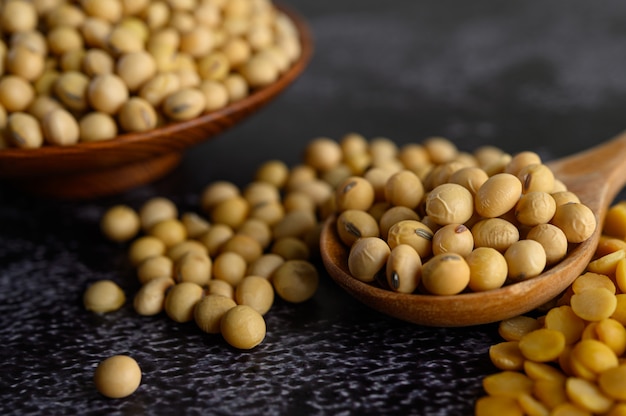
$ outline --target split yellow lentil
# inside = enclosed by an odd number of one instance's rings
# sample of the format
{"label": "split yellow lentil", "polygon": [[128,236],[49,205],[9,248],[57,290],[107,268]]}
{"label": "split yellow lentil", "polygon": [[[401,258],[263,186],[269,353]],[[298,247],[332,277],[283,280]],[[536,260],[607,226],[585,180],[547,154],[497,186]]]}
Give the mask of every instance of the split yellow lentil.
{"label": "split yellow lentil", "polygon": [[[475,414],[489,414],[483,412],[505,408],[511,414],[582,415],[619,415],[626,411],[626,296],[618,278],[623,272],[623,246],[609,240],[625,241],[626,236],[616,237],[626,225],[626,217],[620,214],[625,202],[619,202],[609,208],[611,220],[604,225],[601,241],[587,268],[557,300],[552,306],[535,317],[523,315],[499,322],[499,333],[506,340],[489,348],[489,356],[494,366],[501,371],[484,378],[485,395],[475,402]],[[511,372],[531,380],[531,391],[519,381],[514,382]],[[500,384],[494,386],[493,380],[501,380]]]}

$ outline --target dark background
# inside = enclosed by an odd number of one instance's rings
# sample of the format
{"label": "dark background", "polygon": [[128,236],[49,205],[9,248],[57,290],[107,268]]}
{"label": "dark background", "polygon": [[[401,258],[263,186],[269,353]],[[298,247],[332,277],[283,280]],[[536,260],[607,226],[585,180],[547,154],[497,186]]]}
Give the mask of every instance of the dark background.
{"label": "dark background", "polygon": [[[447,137],[469,152],[482,144],[493,144],[509,152],[534,149],[547,160],[579,151],[614,136],[626,127],[626,3],[617,0],[597,2],[566,0],[510,2],[477,0],[315,1],[293,0],[287,3],[308,20],[317,46],[308,70],[275,102],[239,126],[188,151],[181,166],[165,179],[117,196],[82,202],[50,201],[24,195],[4,184],[0,188],[0,414],[15,414],[472,414],[474,400],[482,395],[481,378],[495,370],[488,360],[487,348],[499,340],[495,325],[455,329],[428,328],[407,324],[366,309],[336,287],[320,266],[322,284],[314,299],[294,307],[278,300],[266,317],[268,332],[264,343],[250,352],[234,351],[219,337],[202,334],[193,324],[181,325],[162,317],[138,318],[129,302],[117,312],[101,316],[86,313],[81,304],[82,291],[93,281],[109,278],[119,282],[131,298],[136,286],[132,270],[125,260],[125,247],[106,242],[98,231],[98,220],[107,207],[121,202],[137,207],[151,196],[168,196],[183,209],[196,209],[201,188],[213,180],[226,179],[242,185],[250,181],[257,166],[268,159],[281,159],[292,165],[299,162],[306,142],[319,135],[338,139],[352,130],[370,138],[383,135],[401,144],[420,141],[434,134]],[[99,395],[92,384],[93,370],[99,361],[114,354],[134,355],[143,369],[142,386],[126,400],[108,400]]]}

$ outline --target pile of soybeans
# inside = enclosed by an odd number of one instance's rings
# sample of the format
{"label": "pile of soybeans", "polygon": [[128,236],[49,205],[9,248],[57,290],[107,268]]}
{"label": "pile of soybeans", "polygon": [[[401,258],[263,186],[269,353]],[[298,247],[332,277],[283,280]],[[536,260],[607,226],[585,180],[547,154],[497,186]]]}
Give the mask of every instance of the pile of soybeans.
{"label": "pile of soybeans", "polygon": [[168,123],[192,119],[205,113],[215,111],[244,98],[256,89],[272,84],[294,64],[301,52],[299,34],[292,20],[268,0],[6,0],[0,3],[0,131],[0,147],[38,148],[44,145],[64,146],[111,139],[122,133],[147,131]]}
{"label": "pile of soybeans", "polygon": [[[443,254],[458,256],[470,270],[469,279],[455,294],[467,290],[489,290],[505,283],[529,278],[562,259],[571,245],[586,240],[596,227],[595,217],[587,217],[588,208],[558,180],[532,151],[512,155],[491,146],[481,147],[471,154],[461,151],[449,140],[439,137],[400,146],[385,137],[366,138],[351,132],[337,141],[324,137],[315,138],[304,147],[302,162],[290,167],[281,160],[270,160],[259,165],[251,181],[242,187],[226,180],[211,182],[202,191],[197,209],[183,212],[168,198],[154,197],[137,207],[119,205],[110,207],[101,219],[102,234],[126,248],[141,287],[133,296],[133,307],[139,315],[165,316],[176,322],[195,322],[201,331],[219,335],[235,349],[250,350],[262,342],[267,330],[263,316],[270,312],[277,296],[289,303],[301,303],[313,297],[320,282],[315,260],[318,254],[320,231],[325,221],[334,216],[345,243],[354,247],[364,240],[375,238],[385,243],[396,224],[406,221],[422,224],[412,231],[412,237],[428,244],[428,255],[424,255],[408,241],[388,248],[388,255],[376,270],[369,269],[370,278],[382,272],[385,261],[397,266],[393,252],[401,246],[419,260],[415,269],[397,269],[389,284],[392,290],[419,291],[419,278],[410,286],[399,270],[411,270],[424,280],[429,260]],[[98,314],[119,309],[126,301],[126,295],[114,281],[95,282],[84,294],[85,307]],[[504,178],[514,190],[515,198],[499,198],[500,207],[490,214],[474,206],[480,199],[480,190],[492,178]],[[531,273],[526,269],[513,273],[507,252],[522,241],[532,241],[539,249],[526,254],[540,258],[541,267]],[[495,275],[488,269],[475,268],[469,258],[477,250],[487,250],[503,260],[505,272]],[[492,396],[477,403],[477,411],[504,401],[510,407],[518,406],[510,396],[505,399],[498,392],[488,391]],[[433,204],[448,197],[441,189],[447,186],[456,190],[451,195],[463,195],[444,204]],[[524,201],[536,195],[536,201],[553,201],[538,211]],[[584,227],[568,228],[568,219],[558,222],[569,215],[578,215]],[[486,221],[505,225],[485,228],[492,231],[476,232],[477,225]],[[342,221],[349,213],[367,220],[362,228],[359,221]],[[459,199],[465,211],[441,209],[452,206]],[[134,383],[130,389],[108,395],[129,394],[137,387]],[[601,247],[606,247],[616,239],[604,239]],[[603,258],[594,263],[599,267],[607,267]],[[439,273],[443,280],[458,273]],[[575,208],[565,214],[558,212],[563,207]],[[477,269],[484,280],[472,279]],[[138,374],[134,364],[128,367],[132,375]],[[542,230],[535,239],[531,230]],[[592,289],[606,295],[610,290]],[[516,260],[522,267],[528,260]],[[492,259],[484,265],[499,263]],[[467,200],[473,201],[468,212]],[[355,271],[355,278],[364,278]]]}

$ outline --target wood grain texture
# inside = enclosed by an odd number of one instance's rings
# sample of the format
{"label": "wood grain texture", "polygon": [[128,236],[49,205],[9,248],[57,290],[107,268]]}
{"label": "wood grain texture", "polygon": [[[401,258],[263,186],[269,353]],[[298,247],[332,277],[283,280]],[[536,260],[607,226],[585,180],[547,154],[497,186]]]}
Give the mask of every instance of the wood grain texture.
{"label": "wood grain texture", "polygon": [[307,23],[296,13],[282,6],[276,6],[290,17],[298,29],[301,42],[301,54],[297,60],[275,83],[254,91],[247,97],[231,104],[220,110],[208,113],[191,120],[172,123],[146,132],[123,134],[114,139],[100,142],[82,143],[70,146],[46,146],[36,149],[24,149],[12,148],[0,150],[0,179],[35,194],[65,198],[91,198],[115,194],[158,179],[175,167],[186,149],[218,135],[263,108],[294,82],[307,66],[313,53],[313,40]]}
{"label": "wood grain texture", "polygon": [[374,284],[361,282],[350,275],[347,265],[348,248],[338,238],[334,217],[328,219],[323,228],[320,244],[323,263],[330,275],[336,283],[360,301],[374,309],[399,319],[421,325],[449,327],[469,326],[494,322],[529,312],[553,299],[568,287],[583,271],[594,254],[608,206],[626,183],[626,132],[613,139],[586,151],[548,163],[557,178],[561,180],[595,213],[598,225],[594,233],[589,239],[573,248],[565,259],[539,276],[522,282],[505,286],[496,290],[447,296],[397,293]]}

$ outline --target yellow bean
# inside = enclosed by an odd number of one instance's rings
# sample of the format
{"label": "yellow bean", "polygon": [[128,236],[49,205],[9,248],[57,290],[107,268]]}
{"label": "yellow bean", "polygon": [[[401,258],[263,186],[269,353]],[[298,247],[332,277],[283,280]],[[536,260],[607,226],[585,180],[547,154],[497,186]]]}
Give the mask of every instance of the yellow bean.
{"label": "yellow bean", "polygon": [[164,243],[167,248],[173,247],[173,246],[186,240],[187,236],[187,232],[185,226],[177,219],[166,219],[157,223],[150,228],[149,234],[160,239]]}
{"label": "yellow bean", "polygon": [[619,251],[612,252],[589,263],[587,269],[588,271],[608,275],[613,275],[617,266],[618,262],[626,257],[626,250],[617,250]]}
{"label": "yellow bean", "polygon": [[607,412],[613,404],[613,400],[605,396],[599,388],[595,384],[583,379],[572,377],[566,381],[566,390],[568,397],[574,404],[583,409],[596,414]]}
{"label": "yellow bean", "polygon": [[594,334],[597,339],[605,344],[619,357],[623,355],[626,350],[626,328],[617,320],[609,318],[598,322],[594,326]]}
{"label": "yellow bean", "polygon": [[609,369],[603,372],[599,375],[598,382],[600,388],[605,395],[616,400],[626,401],[626,365],[620,365],[620,366]]}
{"label": "yellow bean", "polygon": [[97,390],[104,396],[115,399],[127,397],[135,392],[141,383],[142,374],[139,365],[132,357],[124,355],[118,355],[110,357],[99,363],[94,373],[93,380]]}
{"label": "yellow bean", "polygon": [[615,274],[615,281],[619,289],[622,293],[626,293],[626,259],[621,259],[616,263]]}
{"label": "yellow bean", "polygon": [[616,307],[614,313],[609,317],[616,320],[622,324],[626,326],[626,294],[618,294],[615,296],[616,300]]}
{"label": "yellow bean", "polygon": [[157,277],[142,285],[134,297],[133,304],[135,310],[139,315],[146,316],[150,316],[155,315],[163,311],[164,307],[164,303],[167,291],[171,287],[175,285],[174,281],[171,277],[161,276],[162,277]]}
{"label": "yellow bean", "polygon": [[519,372],[513,371],[502,371],[502,372],[489,375],[483,379],[483,388],[490,396],[501,396],[515,398],[524,393],[529,394],[532,392],[533,385],[533,381],[525,375]]}
{"label": "yellow bean", "polygon": [[220,331],[224,339],[232,346],[238,349],[252,349],[261,343],[265,337],[266,333],[266,324],[263,316],[251,307],[246,305],[238,305],[227,310],[223,315],[220,322]]}
{"label": "yellow bean", "polygon": [[114,282],[108,279],[103,279],[91,284],[85,291],[83,295],[83,302],[85,309],[89,310],[96,313],[105,313],[114,311],[120,308],[124,305],[126,299],[124,291]]}
{"label": "yellow bean", "polygon": [[523,411],[515,399],[508,397],[487,396],[477,399],[475,406],[475,416],[491,416],[495,415],[504,416],[523,416]]}
{"label": "yellow bean", "polygon": [[519,405],[522,409],[525,415],[532,416],[549,416],[549,409],[542,403],[529,394],[521,394],[517,399]]}
{"label": "yellow bean", "polygon": [[444,253],[433,257],[423,265],[422,272],[422,281],[425,288],[428,292],[437,295],[454,295],[462,292],[468,285],[470,278],[470,270],[468,265],[464,258],[457,254],[453,253]]}
{"label": "yellow bean", "polygon": [[565,347],[565,337],[562,332],[550,329],[542,328],[524,335],[519,342],[519,346],[522,353],[527,359],[539,362],[545,362],[555,360],[563,351]]}
{"label": "yellow bean", "polygon": [[579,340],[585,327],[585,322],[575,314],[570,306],[565,305],[553,308],[546,314],[545,321],[545,328],[556,330],[562,332],[565,337],[566,344],[572,344]]}
{"label": "yellow bean", "polygon": [[196,304],[203,296],[203,290],[201,286],[191,282],[181,282],[170,288],[166,295],[164,307],[167,315],[176,322],[180,323],[192,321],[194,318],[194,309]]}
{"label": "yellow bean", "polygon": [[601,235],[598,245],[596,249],[596,257],[601,257],[605,255],[622,249],[626,250],[626,241],[621,239],[605,235]]}
{"label": "yellow bean", "polygon": [[569,402],[565,402],[552,409],[551,416],[592,416],[591,412],[583,409]]}
{"label": "yellow bean", "polygon": [[596,379],[597,375],[610,368],[618,367],[618,359],[614,352],[605,344],[597,340],[591,339],[585,339],[576,344],[571,351],[570,362],[573,372],[580,378],[592,381]]}
{"label": "yellow bean", "polygon": [[506,319],[499,323],[498,331],[501,337],[508,341],[518,341],[526,334],[540,328],[541,324],[534,318],[527,316],[519,316]]}
{"label": "yellow bean", "polygon": [[543,380],[553,381],[563,383],[565,382],[566,376],[557,368],[549,364],[536,362],[528,360],[524,362],[523,367],[525,374],[534,381]]}
{"label": "yellow bean", "polygon": [[196,305],[194,309],[194,319],[198,327],[203,331],[207,333],[216,334],[220,333],[220,326],[223,315],[229,310],[238,304],[231,298],[219,295],[209,294],[201,299]]}
{"label": "yellow bean", "polygon": [[607,212],[603,228],[603,233],[615,237],[622,239],[626,239],[626,201],[622,201],[612,206],[611,206]]}
{"label": "yellow bean", "polygon": [[575,374],[572,368],[571,359],[572,351],[574,347],[570,345],[566,345],[566,347],[558,358],[558,364],[560,368],[565,375],[572,376]]}
{"label": "yellow bean", "polygon": [[622,402],[614,405],[608,413],[606,413],[606,416],[626,416],[626,403]]}
{"label": "yellow bean", "polygon": [[607,289],[603,287],[590,288],[580,293],[572,295],[570,300],[573,311],[581,318],[588,321],[599,321],[607,318],[611,316],[615,310],[617,305],[617,301],[616,296]]}
{"label": "yellow bean", "polygon": [[560,405],[567,402],[567,397],[565,389],[565,378],[562,380],[535,380],[532,395],[537,398],[550,409],[554,409]]}
{"label": "yellow bean", "polygon": [[591,272],[587,272],[577,278],[572,284],[572,289],[574,293],[580,293],[585,290],[589,288],[596,287],[603,287],[615,294],[616,290],[615,284],[613,282],[607,275]]}
{"label": "yellow bean", "polygon": [[489,349],[489,356],[493,364],[498,368],[502,370],[512,370],[510,371],[520,370],[523,368],[525,359],[521,352],[517,341],[506,341],[491,346]]}

